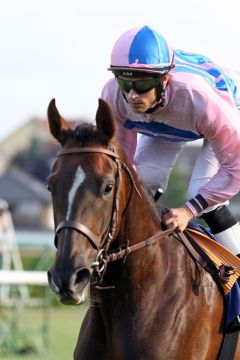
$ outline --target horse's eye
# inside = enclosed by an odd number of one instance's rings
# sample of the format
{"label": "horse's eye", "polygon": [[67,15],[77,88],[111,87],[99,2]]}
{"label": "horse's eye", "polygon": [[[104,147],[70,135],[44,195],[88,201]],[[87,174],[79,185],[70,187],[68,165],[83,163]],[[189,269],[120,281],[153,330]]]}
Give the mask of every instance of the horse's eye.
{"label": "horse's eye", "polygon": [[104,194],[107,194],[111,192],[113,188],[113,184],[107,184],[104,190]]}

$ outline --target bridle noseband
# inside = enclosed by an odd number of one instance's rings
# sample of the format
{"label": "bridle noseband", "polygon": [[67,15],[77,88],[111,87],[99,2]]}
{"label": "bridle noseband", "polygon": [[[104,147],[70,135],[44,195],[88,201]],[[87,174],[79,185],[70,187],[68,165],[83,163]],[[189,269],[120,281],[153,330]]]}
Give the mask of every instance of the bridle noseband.
{"label": "bridle noseband", "polygon": [[[88,228],[84,225],[75,221],[70,221],[64,220],[57,226],[55,234],[55,238],[59,233],[61,229],[68,228],[73,229],[80,233],[84,234],[88,239],[92,246],[97,250],[98,250],[99,237],[96,235]],[[57,241],[55,241],[55,246],[57,243]]]}

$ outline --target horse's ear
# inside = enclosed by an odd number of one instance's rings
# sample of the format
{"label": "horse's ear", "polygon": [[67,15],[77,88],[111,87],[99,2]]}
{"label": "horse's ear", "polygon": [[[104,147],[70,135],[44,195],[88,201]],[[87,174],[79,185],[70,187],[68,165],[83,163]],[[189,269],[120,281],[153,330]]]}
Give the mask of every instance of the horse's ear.
{"label": "horse's ear", "polygon": [[48,120],[50,131],[53,137],[57,139],[61,144],[63,143],[66,131],[70,130],[70,126],[67,123],[58,112],[55,102],[55,99],[52,99],[49,104],[47,114],[48,112]]}
{"label": "horse's ear", "polygon": [[111,140],[114,135],[115,131],[115,123],[113,114],[109,105],[103,99],[99,99],[98,110],[97,108],[96,119],[96,123],[98,131],[99,139],[102,144],[106,144]]}

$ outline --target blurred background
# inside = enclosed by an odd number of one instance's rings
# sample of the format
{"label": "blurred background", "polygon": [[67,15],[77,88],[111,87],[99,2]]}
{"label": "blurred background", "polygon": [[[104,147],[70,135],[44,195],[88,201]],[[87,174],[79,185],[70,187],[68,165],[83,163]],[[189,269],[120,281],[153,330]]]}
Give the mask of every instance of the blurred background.
{"label": "blurred background", "polygon": [[[143,24],[150,25],[160,30],[175,48],[204,54],[216,62],[239,71],[240,63],[238,16],[240,6],[238,0],[232,0],[230,5],[216,0],[196,2],[189,0],[167,2],[154,0],[145,4],[123,0],[116,4],[109,1],[94,2],[84,2],[77,0],[9,0],[0,2],[0,174],[0,359],[26,359],[71,360],[81,322],[88,305],[74,308],[59,305],[47,286],[46,271],[51,265],[55,251],[53,244],[53,222],[51,200],[45,184],[59,145],[50,137],[46,117],[48,102],[55,97],[61,114],[74,126],[81,117],[94,121],[97,102],[104,84],[112,75],[106,70],[110,63],[110,54],[114,41],[126,29]],[[189,145],[184,149],[171,176],[168,192],[162,196],[162,202],[167,206],[178,206],[185,200],[187,185],[200,143]],[[240,218],[240,198],[236,195],[231,204],[232,211]]]}

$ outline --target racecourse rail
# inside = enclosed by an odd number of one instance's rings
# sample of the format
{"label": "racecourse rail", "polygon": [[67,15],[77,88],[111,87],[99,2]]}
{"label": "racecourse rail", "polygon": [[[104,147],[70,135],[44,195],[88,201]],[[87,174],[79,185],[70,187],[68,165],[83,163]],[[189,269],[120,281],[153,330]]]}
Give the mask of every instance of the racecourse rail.
{"label": "racecourse rail", "polygon": [[33,285],[46,286],[48,285],[47,272],[43,271],[31,271],[9,270],[0,270],[0,284],[3,285]]}

